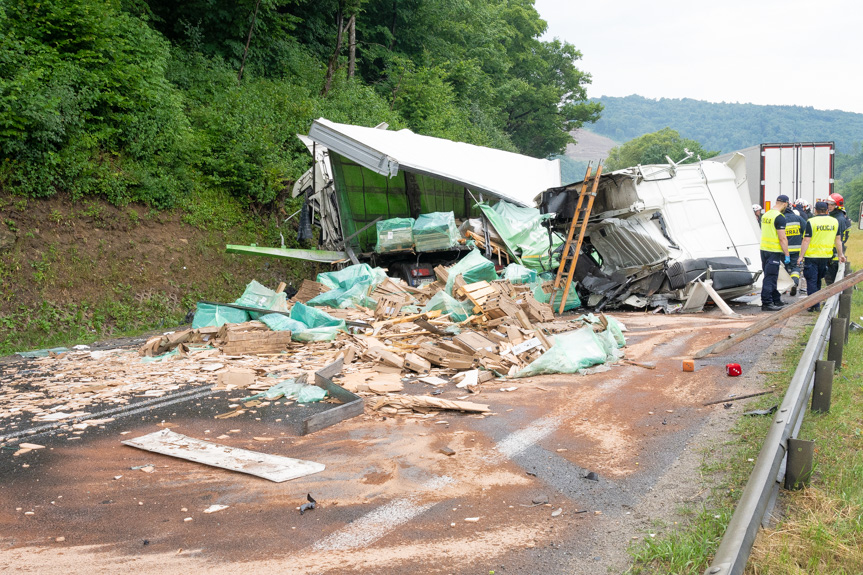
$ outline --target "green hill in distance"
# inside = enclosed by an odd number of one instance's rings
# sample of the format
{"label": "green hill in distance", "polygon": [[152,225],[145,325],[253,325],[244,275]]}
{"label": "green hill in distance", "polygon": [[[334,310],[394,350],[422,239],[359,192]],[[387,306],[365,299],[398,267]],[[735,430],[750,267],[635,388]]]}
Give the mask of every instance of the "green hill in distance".
{"label": "green hill in distance", "polygon": [[852,153],[855,143],[863,142],[863,114],[833,110],[817,110],[811,107],[787,106],[774,106],[732,103],[714,103],[691,99],[651,99],[636,95],[623,97],[604,97],[592,99],[604,105],[601,119],[589,127],[590,131],[618,142],[623,142],[669,127],[677,131],[682,137],[697,140],[707,149],[726,153],[762,143],[788,142],[835,141],[838,153]]}

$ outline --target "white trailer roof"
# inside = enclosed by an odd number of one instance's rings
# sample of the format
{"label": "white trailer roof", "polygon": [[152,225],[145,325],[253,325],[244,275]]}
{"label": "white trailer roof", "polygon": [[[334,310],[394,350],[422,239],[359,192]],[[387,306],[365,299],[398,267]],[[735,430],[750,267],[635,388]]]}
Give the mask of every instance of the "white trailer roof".
{"label": "white trailer roof", "polygon": [[510,152],[416,134],[406,129],[393,131],[336,123],[320,117],[312,123],[308,137],[336,153],[380,174],[393,177],[402,169],[462,185],[474,192],[486,193],[523,206],[535,206],[534,198],[542,191],[561,185],[559,160],[538,159]]}

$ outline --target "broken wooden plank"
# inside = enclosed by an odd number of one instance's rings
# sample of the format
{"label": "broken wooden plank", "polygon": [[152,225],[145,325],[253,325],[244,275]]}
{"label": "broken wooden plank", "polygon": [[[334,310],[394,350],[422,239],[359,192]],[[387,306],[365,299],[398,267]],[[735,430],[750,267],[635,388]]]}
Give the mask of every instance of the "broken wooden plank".
{"label": "broken wooden plank", "polygon": [[371,347],[365,354],[367,357],[393,367],[401,369],[404,367],[404,359],[398,355],[385,349],[382,347]]}
{"label": "broken wooden plank", "polygon": [[500,350],[497,343],[473,331],[465,331],[454,337],[452,341],[470,354],[474,354],[481,350],[487,351],[491,353],[496,353]]}
{"label": "broken wooden plank", "polygon": [[761,392],[748,394],[739,396],[729,397],[722,399],[708,402],[701,404],[704,406],[708,406],[723,403],[760,396],[773,393],[773,390],[769,390]]}
{"label": "broken wooden plank", "polygon": [[404,359],[404,366],[405,368],[420,374],[428,374],[431,369],[431,364],[429,361],[414,353],[407,353]]}
{"label": "broken wooden plank", "polygon": [[523,310],[519,310],[516,317],[524,329],[533,331],[540,340],[547,351],[551,349],[551,344],[547,337],[543,334],[541,330],[534,327]]}
{"label": "broken wooden plank", "polygon": [[386,294],[379,297],[377,306],[374,313],[374,317],[378,320],[382,320],[396,318],[407,301],[407,297],[403,295]]}
{"label": "broken wooden plank", "polygon": [[693,357],[698,360],[712,353],[719,353],[780,322],[805,309],[818,304],[843,291],[863,281],[863,270],[858,270],[845,278],[793,304],[786,306],[781,310],[770,315],[739,332],[731,334],[722,340],[711,345],[697,352]]}
{"label": "broken wooden plank", "polygon": [[192,438],[173,432],[167,428],[150,434],[121,442],[125,445],[148,451],[199,463],[261,477],[276,482],[282,482],[324,471],[325,466],[319,463],[241,449]]}
{"label": "broken wooden plank", "polygon": [[377,410],[385,406],[403,407],[409,409],[431,409],[450,410],[480,413],[485,413],[490,411],[488,405],[474,403],[472,402],[448,400],[429,396],[421,396],[400,395],[381,398],[376,401],[373,408]]}

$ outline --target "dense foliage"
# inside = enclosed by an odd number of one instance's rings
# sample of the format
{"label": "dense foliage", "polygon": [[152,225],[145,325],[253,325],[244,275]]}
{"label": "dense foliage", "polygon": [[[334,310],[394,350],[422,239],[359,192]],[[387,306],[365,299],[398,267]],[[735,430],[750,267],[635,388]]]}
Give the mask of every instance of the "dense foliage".
{"label": "dense foliage", "polygon": [[850,154],[836,154],[834,161],[835,190],[844,196],[846,210],[853,222],[860,219],[860,206],[863,201],[863,146],[856,142]]}
{"label": "dense foliage", "polygon": [[717,151],[706,151],[699,142],[689,139],[681,138],[677,131],[667,128],[638,137],[610,150],[609,155],[605,163],[608,170],[615,170],[631,166],[651,164],[666,164],[669,158],[676,163],[692,163],[718,155]]}
{"label": "dense foliage", "polygon": [[838,152],[847,153],[851,151],[854,143],[863,139],[863,115],[848,112],[819,110],[809,107],[779,106],[727,103],[714,103],[689,99],[652,99],[633,95],[625,97],[603,97],[597,100],[604,106],[603,116],[590,130],[621,143],[669,126],[683,137],[701,142],[705,147],[725,153],[764,143],[777,142],[835,141]]}
{"label": "dense foliage", "polygon": [[370,126],[383,122],[422,133],[544,157],[563,152],[571,130],[598,118],[602,105],[587,101],[585,86],[591,79],[574,66],[581,55],[570,43],[538,40],[546,27],[530,0],[403,1],[363,0],[74,0],[54,1],[0,0],[0,189],[41,198],[63,190],[76,198],[99,194],[114,202],[143,201],[158,207],[179,203],[191,190],[221,189],[254,204],[269,204],[285,194],[290,184],[309,164],[308,154],[296,137],[317,117]]}

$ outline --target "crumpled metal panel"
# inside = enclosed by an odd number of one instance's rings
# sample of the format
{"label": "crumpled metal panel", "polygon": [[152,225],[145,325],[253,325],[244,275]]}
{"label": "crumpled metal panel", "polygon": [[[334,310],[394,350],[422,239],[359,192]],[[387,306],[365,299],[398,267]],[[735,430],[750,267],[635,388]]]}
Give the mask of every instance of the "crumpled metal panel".
{"label": "crumpled metal panel", "polygon": [[590,238],[593,245],[603,257],[603,270],[607,273],[623,269],[656,264],[668,259],[670,248],[667,241],[662,235],[658,225],[647,216],[638,215],[627,219],[608,218],[591,229]]}

